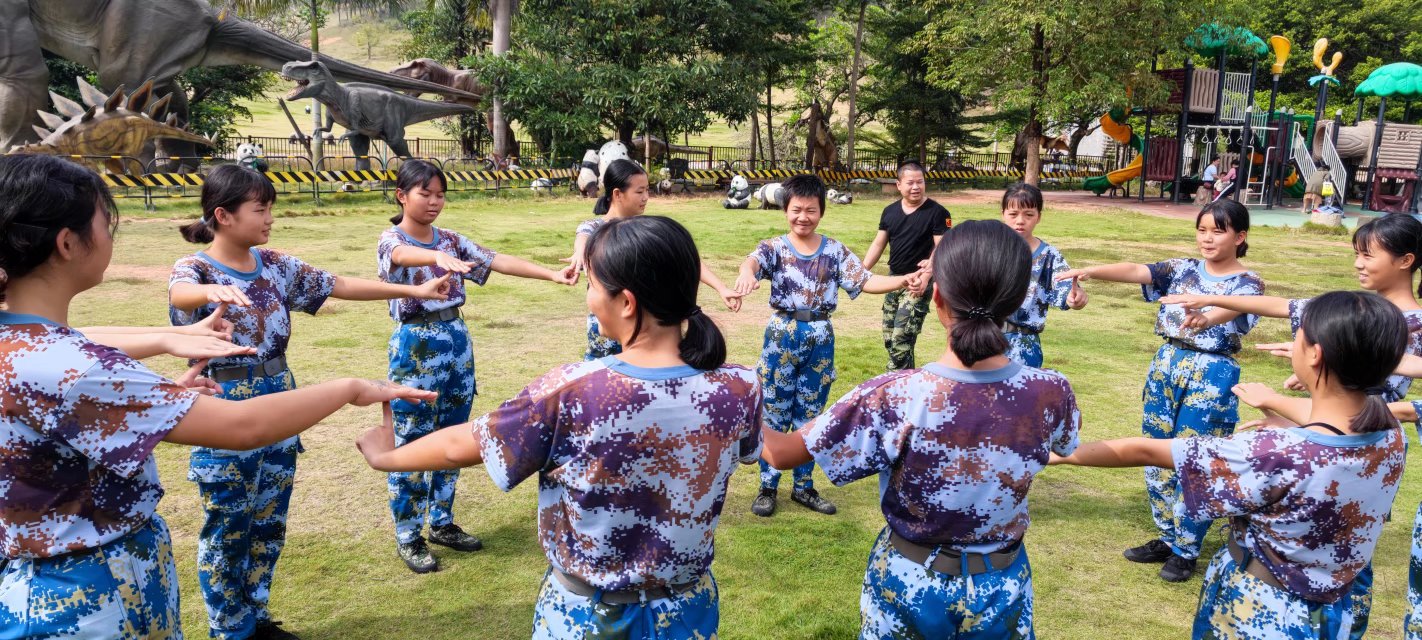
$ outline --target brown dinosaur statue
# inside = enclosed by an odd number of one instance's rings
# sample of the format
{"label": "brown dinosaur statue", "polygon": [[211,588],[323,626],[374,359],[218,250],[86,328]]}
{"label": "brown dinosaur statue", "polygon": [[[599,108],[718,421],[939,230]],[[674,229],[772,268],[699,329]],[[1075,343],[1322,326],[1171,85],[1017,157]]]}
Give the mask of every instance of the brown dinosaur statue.
{"label": "brown dinosaur statue", "polygon": [[819,100],[811,101],[808,114],[799,123],[807,126],[808,132],[806,144],[806,168],[836,168],[838,164],[838,151],[826,116]]}
{"label": "brown dinosaur statue", "polygon": [[[488,93],[488,88],[479,81],[474,71],[465,69],[452,70],[429,58],[417,58],[390,71],[393,75],[436,84],[466,92],[474,97],[446,97],[446,101],[460,103],[477,109],[482,106],[482,97]],[[403,92],[412,97],[417,97],[426,92],[411,90]]]}
{"label": "brown dinosaur statue", "polygon": [[151,79],[128,95],[122,86],[107,96],[81,78],[77,80],[84,106],[55,93],[50,94],[58,115],[40,109],[37,114],[47,127],[35,125],[34,130],[41,138],[40,142],[12,147],[10,152],[84,157],[83,161],[97,169],[101,166],[111,172],[119,174],[141,171],[141,167],[125,166],[123,157],[138,158],[152,141],[160,139],[184,141],[196,145],[214,146],[212,141],[179,128],[176,114],[170,112],[171,94],[155,98]]}
{"label": "brown dinosaur statue", "polygon": [[[97,71],[100,87],[109,91],[121,86],[136,86],[153,77],[156,90],[172,94],[168,109],[184,122],[187,117],[187,96],[174,82],[177,75],[191,68],[249,64],[277,71],[288,61],[312,59],[311,50],[213,7],[203,0],[0,0],[0,150],[35,140],[32,128],[36,111],[44,107],[49,78],[41,50],[84,65]],[[369,82],[400,90],[415,90],[464,98],[475,97],[459,90],[372,70],[325,56],[319,57],[339,80]],[[178,143],[170,150],[173,155],[193,156],[186,143]]]}

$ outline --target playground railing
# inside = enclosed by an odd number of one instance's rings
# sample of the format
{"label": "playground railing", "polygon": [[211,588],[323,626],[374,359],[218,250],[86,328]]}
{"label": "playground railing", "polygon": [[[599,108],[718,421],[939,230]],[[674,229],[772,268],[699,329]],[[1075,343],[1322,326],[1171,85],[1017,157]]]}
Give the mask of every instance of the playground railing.
{"label": "playground railing", "polygon": [[[1328,164],[1331,177],[1335,187],[1335,192],[1342,197],[1347,193],[1347,185],[1351,178],[1337,151],[1332,138],[1331,131],[1327,131],[1322,137],[1322,142],[1321,146],[1323,159]],[[1337,126],[1337,121],[1323,121],[1328,123],[1328,127]]]}

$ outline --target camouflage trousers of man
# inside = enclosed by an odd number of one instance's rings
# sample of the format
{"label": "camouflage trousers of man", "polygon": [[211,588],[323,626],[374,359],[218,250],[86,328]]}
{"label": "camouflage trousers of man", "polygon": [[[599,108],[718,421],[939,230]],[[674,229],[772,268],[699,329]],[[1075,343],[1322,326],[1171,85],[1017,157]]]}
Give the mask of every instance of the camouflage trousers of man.
{"label": "camouflage trousers of man", "polygon": [[884,344],[889,358],[887,367],[889,371],[914,368],[916,366],[914,353],[916,342],[929,309],[929,293],[917,297],[903,289],[890,292],[884,296],[883,310],[883,334]]}

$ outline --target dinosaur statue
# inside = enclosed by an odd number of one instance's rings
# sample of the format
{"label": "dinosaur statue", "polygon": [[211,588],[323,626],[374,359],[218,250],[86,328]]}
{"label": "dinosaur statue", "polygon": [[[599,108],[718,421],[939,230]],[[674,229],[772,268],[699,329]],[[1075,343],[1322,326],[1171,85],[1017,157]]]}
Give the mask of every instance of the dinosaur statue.
{"label": "dinosaur statue", "polygon": [[[110,91],[122,86],[138,86],[151,77],[157,91],[172,94],[168,110],[185,123],[188,111],[186,94],[175,84],[175,77],[190,68],[250,64],[276,71],[287,61],[313,58],[310,50],[211,6],[203,0],[0,0],[0,150],[36,140],[32,128],[36,112],[45,106],[49,77],[42,54],[42,49],[97,70],[100,88]],[[334,76],[341,80],[377,83],[401,90],[420,91],[468,99],[476,96],[448,87],[392,75],[322,56]],[[167,150],[174,156],[195,156],[188,142],[180,142]]]}
{"label": "dinosaur statue", "polygon": [[296,82],[296,86],[285,96],[287,100],[314,98],[327,107],[327,123],[322,132],[328,131],[334,122],[348,129],[346,137],[357,160],[357,170],[368,170],[370,165],[368,157],[371,139],[383,140],[395,156],[410,157],[405,140],[405,128],[409,125],[437,118],[475,112],[473,108],[460,104],[420,100],[379,85],[360,83],[338,84],[323,62],[287,62],[280,71],[283,78]]}
{"label": "dinosaur statue", "polygon": [[810,106],[808,115],[798,123],[808,126],[806,166],[812,168],[834,168],[838,166],[838,150],[829,127],[829,121],[826,116],[819,100],[813,100]]}
{"label": "dinosaur statue", "polygon": [[[451,70],[431,58],[417,58],[389,72],[394,75],[432,83],[456,89],[471,94],[472,98],[447,97],[446,101],[459,103],[475,108],[483,106],[482,97],[488,93],[488,88],[479,81],[474,71],[465,69]],[[403,93],[412,97],[419,97],[423,92],[410,90]]]}
{"label": "dinosaur statue", "polygon": [[[706,149],[679,145],[670,145],[659,137],[652,136],[650,140],[650,158],[655,159],[666,155],[668,151],[685,154],[707,155]],[[642,157],[647,155],[647,142],[645,136],[638,136],[631,139],[630,149],[635,157]]]}
{"label": "dinosaur statue", "polygon": [[57,94],[50,94],[58,115],[42,110],[37,112],[47,128],[36,125],[33,130],[41,136],[40,142],[12,147],[11,152],[67,156],[98,157],[103,161],[86,159],[81,160],[98,169],[99,165],[113,173],[120,174],[141,172],[143,167],[125,166],[123,157],[137,158],[152,141],[157,139],[180,140],[197,145],[214,146],[210,140],[188,132],[178,126],[177,115],[170,113],[171,95],[154,98],[152,79],[127,96],[122,85],[110,95],[104,94],[80,77],[77,82],[84,106]]}

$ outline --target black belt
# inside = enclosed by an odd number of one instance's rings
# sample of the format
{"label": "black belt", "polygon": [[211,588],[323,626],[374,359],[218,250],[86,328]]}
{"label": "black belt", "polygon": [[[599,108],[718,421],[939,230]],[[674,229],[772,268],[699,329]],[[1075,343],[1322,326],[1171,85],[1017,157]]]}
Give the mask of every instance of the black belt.
{"label": "black belt", "polygon": [[280,374],[288,370],[288,365],[284,354],[253,365],[243,365],[216,367],[209,367],[206,372],[207,377],[218,383],[223,383],[247,379],[254,377],[268,377]]}
{"label": "black belt", "polygon": [[678,585],[672,585],[642,589],[632,589],[615,591],[601,590],[578,577],[551,567],[549,572],[568,590],[579,596],[592,598],[601,593],[601,602],[607,604],[628,604],[668,598],[688,591],[699,584],[699,579]]}
{"label": "black belt", "polygon": [[[1006,549],[986,554],[961,552],[940,548],[930,567],[935,572],[951,576],[974,575],[1001,570],[1011,566],[1021,552],[1023,543],[1019,540]],[[935,548],[913,543],[890,530],[889,542],[900,555],[917,564],[925,564],[934,553]]]}
{"label": "black belt", "polygon": [[1258,558],[1249,553],[1240,546],[1232,532],[1228,537],[1228,550],[1231,557],[1240,569],[1271,586],[1291,593],[1293,592],[1286,587],[1260,562]]}
{"label": "black belt", "polygon": [[1040,330],[1027,327],[1010,322],[1006,322],[1006,331],[1030,335],[1037,335],[1041,333]]}
{"label": "black belt", "polygon": [[458,307],[450,307],[443,310],[421,313],[401,321],[402,324],[427,324],[452,320],[459,317],[459,311]]}
{"label": "black belt", "polygon": [[797,321],[804,322],[826,321],[830,319],[831,314],[827,312],[801,309],[792,311],[777,310],[777,314]]}

